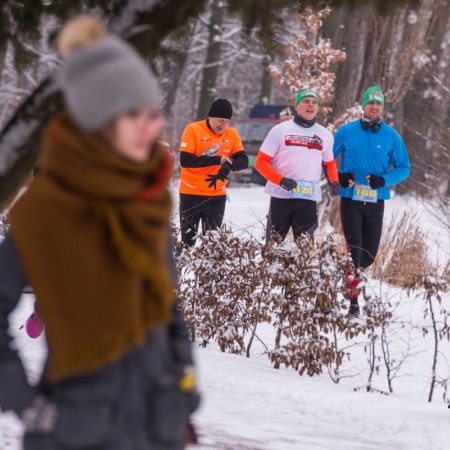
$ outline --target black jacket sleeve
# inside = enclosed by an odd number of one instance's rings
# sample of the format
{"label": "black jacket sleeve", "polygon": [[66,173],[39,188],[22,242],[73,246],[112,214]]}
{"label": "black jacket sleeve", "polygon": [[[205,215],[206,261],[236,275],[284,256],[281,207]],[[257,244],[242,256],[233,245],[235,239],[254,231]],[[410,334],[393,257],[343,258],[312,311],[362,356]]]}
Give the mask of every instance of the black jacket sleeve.
{"label": "black jacket sleeve", "polygon": [[247,168],[249,163],[248,157],[245,151],[241,151],[234,154],[233,154],[231,158],[233,162],[232,171],[238,171],[243,170]]}
{"label": "black jacket sleeve", "polygon": [[219,156],[197,156],[193,154],[186,152],[180,151],[180,163],[181,167],[186,168],[192,168],[207,167],[216,165],[220,165],[221,157]]}
{"label": "black jacket sleeve", "polygon": [[23,290],[26,285],[26,280],[19,256],[12,237],[9,235],[0,243],[0,406],[2,410],[7,410],[11,409],[19,413],[30,404],[35,394],[35,390],[28,384],[22,363],[18,356],[17,351],[13,350],[10,346],[12,339],[8,333],[9,322],[8,319],[9,314],[14,310],[19,301]]}

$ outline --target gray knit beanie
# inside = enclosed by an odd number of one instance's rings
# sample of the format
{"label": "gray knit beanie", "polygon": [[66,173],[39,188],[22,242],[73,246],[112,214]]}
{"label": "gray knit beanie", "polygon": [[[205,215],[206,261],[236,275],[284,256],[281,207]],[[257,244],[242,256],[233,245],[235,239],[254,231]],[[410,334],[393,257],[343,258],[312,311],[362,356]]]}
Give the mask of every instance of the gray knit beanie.
{"label": "gray knit beanie", "polygon": [[69,113],[81,128],[87,131],[98,131],[106,124],[116,116],[130,110],[148,106],[159,108],[160,104],[160,93],[157,81],[147,65],[138,53],[128,44],[115,36],[107,36],[91,46],[77,50],[69,57],[61,72],[61,85]]}

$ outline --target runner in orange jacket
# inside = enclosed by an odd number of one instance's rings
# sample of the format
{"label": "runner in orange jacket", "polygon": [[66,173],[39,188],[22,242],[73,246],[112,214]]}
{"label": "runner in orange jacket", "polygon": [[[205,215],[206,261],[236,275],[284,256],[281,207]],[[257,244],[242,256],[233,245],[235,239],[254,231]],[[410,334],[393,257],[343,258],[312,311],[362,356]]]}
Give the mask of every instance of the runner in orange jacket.
{"label": "runner in orange jacket", "polygon": [[206,120],[191,123],[186,126],[181,139],[180,152],[180,161],[181,169],[179,193],[180,197],[180,223],[182,243],[191,246],[195,244],[198,228],[201,220],[203,232],[221,227],[225,210],[226,196],[226,187],[230,171],[239,171],[248,168],[248,158],[244,150],[241,139],[236,129],[229,126],[233,112],[231,103],[225,99],[217,99],[212,104]]}

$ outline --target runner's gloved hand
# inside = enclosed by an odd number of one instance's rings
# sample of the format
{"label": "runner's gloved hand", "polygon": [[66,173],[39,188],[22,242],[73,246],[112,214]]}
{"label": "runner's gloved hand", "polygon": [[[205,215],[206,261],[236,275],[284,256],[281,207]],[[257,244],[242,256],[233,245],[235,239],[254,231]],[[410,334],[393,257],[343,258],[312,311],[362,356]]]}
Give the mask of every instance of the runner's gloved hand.
{"label": "runner's gloved hand", "polygon": [[296,188],[297,186],[297,182],[293,179],[284,177],[284,178],[281,179],[280,186],[285,189],[285,190],[290,191]]}
{"label": "runner's gloved hand", "polygon": [[226,162],[224,163],[223,163],[219,170],[217,174],[208,174],[208,177],[204,181],[209,182],[208,186],[209,188],[214,187],[214,191],[218,188],[216,186],[217,180],[225,181],[227,178],[230,172],[232,166],[230,163]]}
{"label": "runner's gloved hand", "polygon": [[341,185],[336,181],[335,181],[333,182],[332,182],[330,187],[332,196],[337,196],[339,194]]}
{"label": "runner's gloved hand", "polygon": [[384,177],[371,174],[370,174],[368,178],[369,184],[372,189],[377,189],[385,186],[385,181]]}
{"label": "runner's gloved hand", "polygon": [[218,178],[222,181],[224,181],[228,176],[231,170],[232,166],[232,164],[227,162],[224,162],[221,166],[218,172]]}
{"label": "runner's gloved hand", "polygon": [[338,173],[339,181],[340,186],[341,186],[344,188],[348,188],[350,180],[355,181],[355,174],[351,172],[347,172],[345,173]]}

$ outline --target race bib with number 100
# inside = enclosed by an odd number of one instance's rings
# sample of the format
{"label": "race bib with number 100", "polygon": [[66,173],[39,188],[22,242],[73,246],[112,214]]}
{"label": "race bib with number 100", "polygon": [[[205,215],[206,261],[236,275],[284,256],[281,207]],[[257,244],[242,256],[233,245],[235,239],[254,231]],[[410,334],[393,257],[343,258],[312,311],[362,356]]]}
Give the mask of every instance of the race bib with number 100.
{"label": "race bib with number 100", "polygon": [[291,198],[299,199],[314,200],[314,183],[309,181],[300,180],[298,181],[297,182],[297,187],[290,191]]}
{"label": "race bib with number 100", "polygon": [[374,203],[377,202],[378,196],[377,190],[376,189],[372,189],[369,185],[364,185],[356,184],[354,188],[354,190],[352,199],[357,201]]}

